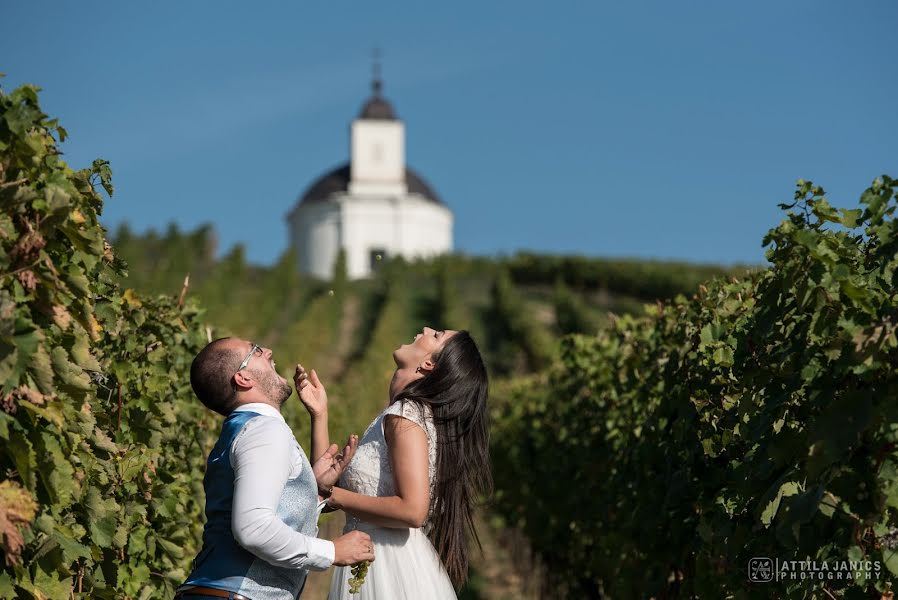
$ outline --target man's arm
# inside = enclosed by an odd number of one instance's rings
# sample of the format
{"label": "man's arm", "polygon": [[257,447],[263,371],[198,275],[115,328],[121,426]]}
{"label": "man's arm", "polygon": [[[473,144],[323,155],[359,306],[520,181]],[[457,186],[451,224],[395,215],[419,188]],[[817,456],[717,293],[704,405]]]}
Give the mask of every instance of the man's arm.
{"label": "man's arm", "polygon": [[358,445],[358,436],[350,435],[342,451],[339,451],[336,444],[331,444],[312,466],[320,494],[328,495],[338,481],[343,471],[353,458]]}
{"label": "man's arm", "polygon": [[[321,570],[328,568],[334,561],[335,551],[333,542],[304,535],[287,526],[277,515],[277,508],[285,485],[293,469],[293,438],[286,426],[273,418],[262,416],[249,421],[233,443],[231,451],[231,463],[234,470],[234,492],[232,510],[232,532],[236,541],[249,552],[275,566]],[[317,518],[309,514],[308,518]]]}

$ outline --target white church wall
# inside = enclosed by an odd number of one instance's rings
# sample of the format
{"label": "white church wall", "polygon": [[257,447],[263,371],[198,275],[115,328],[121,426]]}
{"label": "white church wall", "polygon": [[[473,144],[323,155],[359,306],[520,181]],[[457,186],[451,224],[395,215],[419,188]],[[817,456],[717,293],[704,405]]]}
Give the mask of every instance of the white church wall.
{"label": "white church wall", "polygon": [[347,270],[350,278],[362,278],[371,275],[371,251],[376,250],[383,250],[387,256],[394,254],[397,247],[397,228],[395,227],[396,213],[393,208],[395,200],[381,197],[346,197],[343,202],[342,216],[343,220],[344,246],[347,252]]}
{"label": "white church wall", "polygon": [[413,195],[400,200],[397,207],[398,211],[397,226],[399,230],[398,235],[398,243],[396,251],[407,258],[427,257],[452,251],[452,234],[453,220],[451,212],[445,207]]}
{"label": "white church wall", "polygon": [[333,275],[333,267],[342,243],[340,227],[340,206],[334,202],[319,202],[300,206],[291,217],[291,235],[298,257],[300,271],[322,279],[331,279]]}
{"label": "white church wall", "polygon": [[373,251],[384,251],[387,257],[402,256],[409,260],[422,257],[428,257],[452,251],[452,214],[447,208],[415,196],[408,196],[403,198],[347,197],[342,198],[343,239],[347,254],[347,268],[350,278],[361,278],[371,275],[371,255]]}

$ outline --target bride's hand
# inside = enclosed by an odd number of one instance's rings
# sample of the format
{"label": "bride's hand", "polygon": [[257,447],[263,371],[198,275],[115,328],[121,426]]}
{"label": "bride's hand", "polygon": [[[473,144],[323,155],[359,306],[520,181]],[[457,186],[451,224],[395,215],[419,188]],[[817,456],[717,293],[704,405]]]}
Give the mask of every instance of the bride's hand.
{"label": "bride's hand", "polygon": [[324,416],[327,412],[327,393],[316,372],[314,369],[308,374],[301,364],[297,364],[294,376],[294,382],[300,399],[303,404],[312,417]]}

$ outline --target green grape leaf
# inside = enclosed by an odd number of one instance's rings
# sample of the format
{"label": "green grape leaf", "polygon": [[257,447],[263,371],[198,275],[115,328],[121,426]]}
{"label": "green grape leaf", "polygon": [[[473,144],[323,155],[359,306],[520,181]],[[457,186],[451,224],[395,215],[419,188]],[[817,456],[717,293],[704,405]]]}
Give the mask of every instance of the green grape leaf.
{"label": "green grape leaf", "polygon": [[898,548],[894,549],[884,549],[883,554],[884,564],[888,571],[898,577]]}
{"label": "green grape leaf", "polygon": [[71,351],[71,356],[75,364],[83,369],[95,371],[101,371],[100,365],[96,359],[90,352],[89,339],[85,336],[80,336],[76,336],[74,344]]}
{"label": "green grape leaf", "polygon": [[68,360],[68,355],[64,348],[57,346],[52,349],[51,356],[51,362],[54,371],[61,381],[75,390],[90,391],[91,387],[89,378],[83,371],[83,370]]}
{"label": "green grape leaf", "polygon": [[778,511],[783,498],[795,495],[800,492],[800,487],[798,483],[793,481],[786,481],[780,485],[775,495],[765,506],[761,514],[760,521],[765,527],[770,525]]}
{"label": "green grape leaf", "polygon": [[50,357],[45,347],[41,346],[32,357],[30,366],[32,375],[38,387],[43,394],[52,394],[55,390],[53,383],[53,372]]}
{"label": "green grape leaf", "polygon": [[159,537],[157,537],[156,542],[166,554],[175,559],[180,559],[184,557],[184,550],[182,546]]}

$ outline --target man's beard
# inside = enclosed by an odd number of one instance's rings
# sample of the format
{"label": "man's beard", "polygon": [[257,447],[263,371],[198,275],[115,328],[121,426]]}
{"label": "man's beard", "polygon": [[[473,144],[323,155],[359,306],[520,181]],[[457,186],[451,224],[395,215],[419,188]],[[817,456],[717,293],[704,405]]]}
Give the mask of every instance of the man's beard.
{"label": "man's beard", "polygon": [[289,383],[282,379],[274,371],[269,371],[264,373],[255,373],[262,384],[264,392],[268,398],[275,402],[278,406],[282,406],[292,394],[293,390]]}

